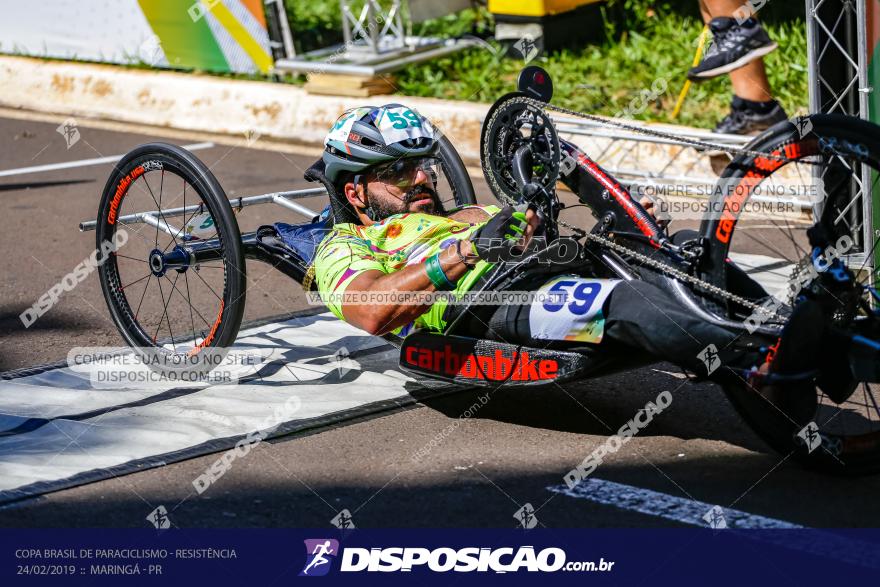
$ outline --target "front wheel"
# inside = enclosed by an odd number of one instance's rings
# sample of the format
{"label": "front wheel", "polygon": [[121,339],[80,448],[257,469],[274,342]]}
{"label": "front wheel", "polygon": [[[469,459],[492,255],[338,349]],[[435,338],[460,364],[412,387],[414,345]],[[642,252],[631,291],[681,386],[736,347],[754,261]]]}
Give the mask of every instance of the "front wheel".
{"label": "front wheel", "polygon": [[[877,285],[878,237],[872,226],[871,201],[873,193],[875,219],[877,186],[880,175],[880,127],[859,119],[836,115],[816,115],[776,125],[746,147],[766,156],[740,156],[723,172],[700,231],[710,250],[699,277],[726,291],[744,296],[768,311],[709,297],[703,299],[706,309],[726,319],[765,329],[770,347],[788,323],[794,309],[803,302],[805,288],[821,286],[814,273],[808,231],[820,227],[832,251],[857,278],[852,291],[833,295],[829,326],[845,333],[878,332],[876,308],[871,292]],[[748,424],[775,450],[790,455],[811,468],[838,474],[864,474],[880,471],[880,383],[847,379],[850,369],[845,363],[833,382],[821,373],[798,390],[817,396],[808,405],[812,415],[794,413],[767,398],[766,391],[736,377],[722,384],[729,398]],[[825,364],[840,360],[825,340],[817,369],[830,373]],[[818,446],[806,437],[821,441]]]}
{"label": "front wheel", "polygon": [[[104,189],[97,217],[97,244],[99,251],[107,251],[106,258],[99,268],[101,287],[113,321],[127,344],[137,349],[193,356],[208,348],[221,349],[231,346],[237,336],[245,305],[245,266],[239,229],[226,195],[209,169],[191,153],[180,147],[162,143],[151,143],[136,148],[117,163]],[[212,254],[195,259],[190,250],[195,244],[206,245]]]}

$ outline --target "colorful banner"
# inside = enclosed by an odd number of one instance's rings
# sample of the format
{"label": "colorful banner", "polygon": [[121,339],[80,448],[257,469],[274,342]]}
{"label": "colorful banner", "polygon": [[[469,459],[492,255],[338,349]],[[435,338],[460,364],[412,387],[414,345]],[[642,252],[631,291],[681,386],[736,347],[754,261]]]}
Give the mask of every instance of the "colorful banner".
{"label": "colorful banner", "polygon": [[56,0],[52,2],[22,2],[15,0],[0,0],[0,52],[10,54],[187,69],[196,69],[216,72],[267,73],[273,66],[266,20],[261,0]]}

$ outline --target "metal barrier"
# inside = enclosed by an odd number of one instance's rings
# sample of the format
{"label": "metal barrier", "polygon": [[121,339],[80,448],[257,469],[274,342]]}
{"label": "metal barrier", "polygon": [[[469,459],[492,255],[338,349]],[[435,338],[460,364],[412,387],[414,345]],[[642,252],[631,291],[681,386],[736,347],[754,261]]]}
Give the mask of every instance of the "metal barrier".
{"label": "metal barrier", "polygon": [[[878,39],[869,39],[868,12],[865,0],[806,0],[808,65],[810,89],[810,113],[836,113],[859,117],[866,120],[872,120],[870,105],[874,88],[869,85],[869,63],[873,45]],[[861,237],[855,245],[861,249],[858,254],[851,256],[852,260],[871,268],[872,275],[880,264],[880,251],[875,247],[880,235],[880,221],[875,214],[873,189],[874,173],[868,166],[861,166],[861,181],[852,182],[852,200],[856,202],[850,211],[849,221],[855,233],[854,238]],[[870,11],[873,19],[878,20],[877,9]]]}
{"label": "metal barrier", "polygon": [[[373,76],[392,72],[408,65],[451,54],[475,45],[477,41],[469,39],[442,39],[431,37],[418,37],[407,33],[414,21],[413,10],[424,10],[418,6],[405,0],[392,0],[385,9],[377,0],[366,0],[358,14],[348,0],[340,0],[343,24],[342,28],[344,43],[309,52],[297,57],[276,60],[275,69],[284,72],[335,74]],[[470,4],[461,0],[443,3],[441,13],[452,13]],[[426,16],[437,16],[436,10],[432,13],[425,12]]]}

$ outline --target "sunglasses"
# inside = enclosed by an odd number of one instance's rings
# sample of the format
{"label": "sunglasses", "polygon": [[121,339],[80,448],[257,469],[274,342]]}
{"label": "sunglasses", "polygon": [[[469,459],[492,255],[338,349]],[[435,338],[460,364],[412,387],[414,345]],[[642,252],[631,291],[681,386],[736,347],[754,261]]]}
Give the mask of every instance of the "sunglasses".
{"label": "sunglasses", "polygon": [[378,181],[403,188],[415,185],[417,173],[420,169],[426,174],[431,183],[436,184],[439,176],[440,162],[439,158],[428,157],[424,158],[415,158],[399,159],[376,167],[371,171]]}

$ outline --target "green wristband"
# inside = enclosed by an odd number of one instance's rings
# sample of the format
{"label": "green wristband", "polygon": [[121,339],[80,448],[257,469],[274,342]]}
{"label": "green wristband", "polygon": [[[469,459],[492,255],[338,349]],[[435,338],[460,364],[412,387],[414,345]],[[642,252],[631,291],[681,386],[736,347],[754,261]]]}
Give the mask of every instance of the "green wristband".
{"label": "green wristband", "polygon": [[425,263],[428,277],[434,286],[439,290],[444,291],[448,291],[455,288],[455,284],[450,281],[443,270],[439,260],[439,253],[438,253],[428,258]]}

